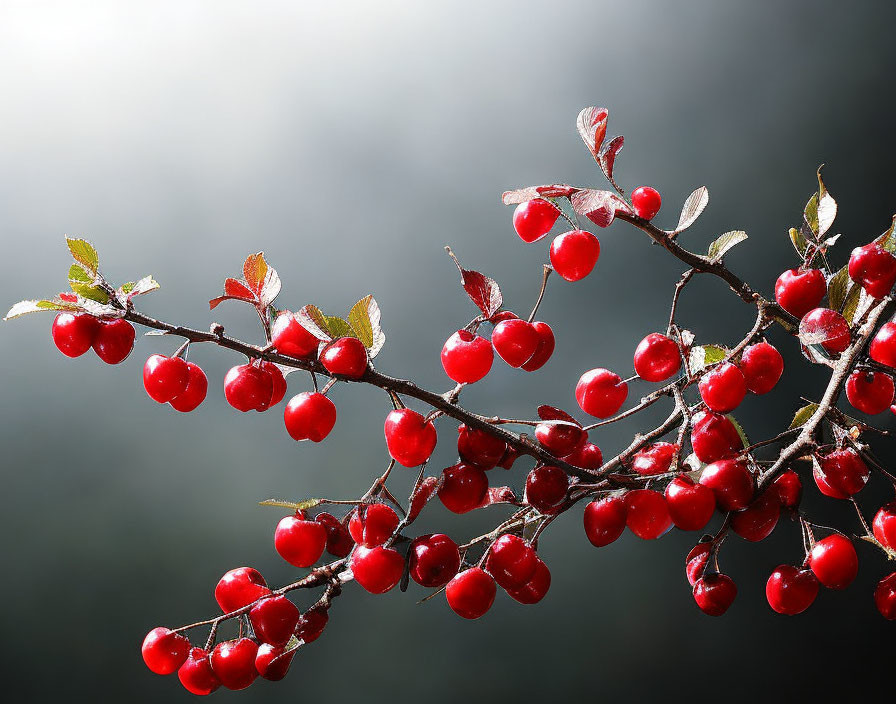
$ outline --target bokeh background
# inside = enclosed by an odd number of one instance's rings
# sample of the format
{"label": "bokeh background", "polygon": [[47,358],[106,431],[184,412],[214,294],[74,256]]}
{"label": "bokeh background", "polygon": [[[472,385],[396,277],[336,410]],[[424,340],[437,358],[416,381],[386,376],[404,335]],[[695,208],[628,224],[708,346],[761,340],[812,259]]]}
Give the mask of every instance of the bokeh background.
{"label": "bokeh background", "polygon": [[[521,245],[498,198],[505,188],[541,183],[601,184],[600,174],[574,130],[576,111],[593,103],[611,108],[610,132],[627,135],[617,169],[623,187],[654,184],[666,200],[657,222],[671,227],[692,188],[709,185],[711,205],[684,243],[699,251],[721,231],[744,228],[751,238],[728,256],[730,265],[765,293],[794,258],[786,228],[797,224],[820,162],[840,207],[838,261],[883,230],[896,209],[893,112],[896,7],[887,2],[443,2],[5,2],[0,6],[0,236],[4,262],[0,293],[4,304],[59,291],[68,265],[63,233],[85,235],[97,245],[106,276],[123,282],[152,272],[164,287],[138,304],[151,314],[203,328],[216,319],[235,335],[258,339],[253,313],[229,302],[210,315],[206,305],[249,252],[263,249],[285,282],[280,305],[315,303],[336,314],[370,291],[379,299],[388,340],[377,365],[437,389],[449,386],[437,360],[441,343],[473,314],[442,247],[450,243],[464,262],[499,279],[509,306],[523,312],[533,303],[548,244]],[[266,497],[357,496],[385,463],[380,424],[388,401],[377,389],[336,388],[339,422],[328,443],[297,446],[285,433],[279,411],[243,416],[225,405],[219,380],[236,357],[211,347],[192,352],[213,379],[207,403],[186,418],[151,401],[141,389],[140,366],[151,351],[172,352],[177,341],[143,337],[127,362],[108,368],[92,355],[69,361],[49,341],[49,314],[0,325],[0,442],[3,448],[0,528],[3,562],[0,666],[8,701],[187,701],[177,682],[149,674],[138,655],[142,635],[160,622],[173,626],[215,614],[212,587],[225,569],[250,563],[277,584],[294,576],[273,550],[271,536],[281,511],[255,505]],[[892,687],[893,626],[876,615],[870,591],[888,568],[870,546],[860,544],[861,576],[847,593],[823,592],[809,613],[791,619],[775,616],[764,601],[764,581],[775,564],[800,560],[799,528],[786,521],[760,546],[731,538],[721,560],[741,589],[736,605],[722,620],[697,613],[683,575],[683,558],[698,536],[674,533],[650,545],[628,535],[609,548],[594,550],[582,535],[579,508],[553,526],[541,543],[555,580],[546,601],[524,608],[502,595],[486,618],[472,624],[455,617],[440,598],[420,606],[421,589],[374,598],[352,585],[334,607],[326,636],[298,656],[287,681],[216,696],[225,701],[326,700],[516,701],[524,699],[683,700],[716,693],[729,701],[834,695],[866,700]],[[488,380],[464,393],[464,404],[484,411],[531,416],[537,402],[575,408],[572,391],[581,371],[603,365],[626,373],[637,340],[664,325],[670,291],[682,267],[631,228],[618,224],[600,233],[603,253],[595,274],[575,286],[553,280],[541,313],[559,335],[555,357],[540,374],[526,375],[498,363]],[[789,356],[785,379],[770,396],[746,400],[739,416],[752,438],[768,437],[786,424],[802,396],[817,397],[825,375],[800,363],[793,344],[774,334]],[[704,342],[734,343],[754,315],[716,282],[697,280],[682,302],[682,318]],[[434,503],[420,522],[420,532],[437,526],[462,539],[498,520],[501,508],[459,519]],[[808,488],[806,502],[826,519],[857,529],[854,515]],[[595,434],[606,454],[623,447],[640,421]],[[864,493],[869,514],[890,494],[876,479]],[[436,466],[450,464],[453,426],[445,422]],[[296,374],[290,392],[304,389],[308,379]],[[520,485],[522,464],[504,479]]]}

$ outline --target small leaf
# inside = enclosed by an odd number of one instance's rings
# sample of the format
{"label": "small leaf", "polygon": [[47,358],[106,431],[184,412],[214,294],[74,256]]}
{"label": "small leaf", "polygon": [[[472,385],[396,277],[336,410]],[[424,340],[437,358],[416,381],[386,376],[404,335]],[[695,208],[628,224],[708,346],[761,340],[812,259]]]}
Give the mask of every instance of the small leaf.
{"label": "small leaf", "polygon": [[547,421],[556,420],[565,421],[582,428],[581,424],[573,417],[559,408],[548,405],[540,405],[537,410],[537,413],[540,419]]}
{"label": "small leaf", "polygon": [[58,298],[53,300],[24,300],[14,305],[7,313],[3,319],[8,320],[32,313],[46,311],[77,311],[81,308],[77,305]]}
{"label": "small leaf", "polygon": [[817,237],[819,228],[818,211],[818,194],[816,193],[811,196],[804,209],[804,221],[813,235]]}
{"label": "small leaf", "polygon": [[258,297],[264,284],[268,269],[263,252],[258,252],[247,257],[243,266],[243,271],[244,279],[249,289]]}
{"label": "small leaf", "polygon": [[385,341],[385,336],[380,326],[381,313],[378,305],[372,295],[367,295],[356,303],[349,312],[348,322],[367,349],[370,357],[375,357],[382,347]]}
{"label": "small leaf", "polygon": [[738,433],[742,441],[743,447],[748,447],[750,444],[749,440],[744,430],[737,420],[731,415],[726,415],[726,416],[732,424]]}
{"label": "small leaf", "polygon": [[539,197],[546,198],[551,198],[568,197],[579,189],[573,187],[566,184],[550,184],[552,185],[535,186],[518,189],[511,191],[507,191],[502,194],[502,201],[504,205],[513,205],[522,203]]}
{"label": "small leaf", "polygon": [[742,231],[731,231],[723,234],[710,244],[707,255],[711,262],[718,262],[732,248],[749,237]]}
{"label": "small leaf", "polygon": [[259,295],[259,307],[264,309],[271,305],[279,294],[282,286],[279,276],[273,267],[268,267]]}
{"label": "small leaf", "polygon": [[86,298],[102,303],[107,303],[109,299],[108,294],[101,288],[95,284],[95,276],[86,271],[82,265],[76,263],[71,265],[68,275],[71,290],[75,293]]}
{"label": "small leaf", "polygon": [[828,299],[830,308],[839,311],[846,300],[848,291],[851,281],[848,274],[848,267],[844,266],[830,278],[828,282],[827,291]]}
{"label": "small leaf", "polygon": [[75,261],[82,265],[92,276],[96,275],[98,268],[98,255],[94,247],[87,241],[83,239],[65,237],[69,250]]}
{"label": "small leaf", "polygon": [[686,200],[683,206],[675,232],[679,233],[689,228],[696,221],[708,204],[709,200],[708,190],[705,186],[701,186],[693,191]]}
{"label": "small leaf", "polygon": [[350,324],[345,320],[336,316],[326,316],[327,331],[332,339],[344,337],[349,337],[358,338],[357,334]]}
{"label": "small leaf", "polygon": [[600,227],[607,227],[613,222],[617,210],[629,211],[628,205],[611,191],[592,189],[584,189],[578,191],[571,196],[570,201],[576,213],[587,217]]}
{"label": "small leaf", "polygon": [[143,295],[160,288],[160,284],[150,275],[142,278],[134,284],[132,289],[127,292],[130,298],[139,295]]}
{"label": "small leaf", "polygon": [[619,135],[603,145],[599,152],[599,156],[598,163],[607,179],[612,183],[614,182],[613,176],[614,172],[615,160],[624,145],[624,137]]}
{"label": "small leaf", "polygon": [[691,350],[689,356],[689,367],[692,373],[699,373],[709,366],[722,361],[729,354],[727,349],[718,345],[711,344],[694,347]]}
{"label": "small leaf", "polygon": [[226,278],[224,286],[224,295],[220,296],[209,301],[210,310],[214,309],[222,302],[228,300],[238,300],[259,306],[259,299],[255,292],[248,287],[245,282],[232,278]]}
{"label": "small leaf", "polygon": [[487,319],[492,316],[503,306],[503,298],[499,285],[492,279],[479,272],[465,269],[460,265],[459,261],[450,248],[445,249],[454,261],[461,275],[461,284],[472,301],[482,312]]}
{"label": "small leaf", "polygon": [[821,173],[823,166],[820,166],[817,171],[817,176],[819,188],[816,200],[816,213],[815,213],[817,229],[815,231],[819,238],[823,236],[832,226],[837,214],[837,206],[836,202],[828,192],[823,182]]}
{"label": "small leaf", "polygon": [[886,251],[892,253],[896,253],[896,216],[893,216],[890,227],[875,241]]}
{"label": "small leaf", "polygon": [[318,498],[309,499],[297,502],[293,502],[281,499],[269,499],[259,502],[259,505],[264,506],[272,506],[276,507],[289,508],[296,511],[304,511],[315,507],[322,503],[322,500]]}
{"label": "small leaf", "polygon": [[600,164],[600,156],[599,152],[606,133],[608,117],[608,109],[599,107],[589,107],[582,110],[577,117],[577,129],[581,137],[596,161]]}
{"label": "small leaf", "polygon": [[798,254],[802,258],[804,258],[808,247],[808,242],[801,232],[795,228],[790,228],[789,235],[792,243]]}
{"label": "small leaf", "polygon": [[812,417],[819,407],[817,403],[809,403],[798,410],[795,414],[790,424],[789,429],[794,429],[802,426]]}
{"label": "small leaf", "polygon": [[322,341],[329,342],[332,338],[330,335],[326,316],[321,312],[319,308],[313,305],[306,305],[295,314],[296,320],[310,333]]}

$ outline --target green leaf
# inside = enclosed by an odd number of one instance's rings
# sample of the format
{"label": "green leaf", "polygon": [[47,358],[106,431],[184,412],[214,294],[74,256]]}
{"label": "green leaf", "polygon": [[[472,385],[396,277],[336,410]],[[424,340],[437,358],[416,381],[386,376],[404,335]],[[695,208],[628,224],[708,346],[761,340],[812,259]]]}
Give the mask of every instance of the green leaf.
{"label": "green leaf", "polygon": [[719,236],[715,241],[710,244],[707,255],[711,262],[718,262],[725,254],[725,253],[738,244],[748,238],[747,234],[742,231],[730,231]]}
{"label": "green leaf", "polygon": [[743,447],[748,447],[750,444],[749,440],[744,430],[737,420],[731,415],[725,416],[730,420],[732,424],[735,428],[739,435],[743,444]]}
{"label": "green leaf", "polygon": [[811,196],[804,209],[804,218],[806,223],[814,235],[818,235],[819,224],[818,219],[818,194],[816,193]]}
{"label": "green leaf", "polygon": [[792,244],[801,258],[805,257],[806,252],[808,248],[808,243],[806,239],[797,228],[790,228],[789,233]]}
{"label": "green leaf", "polygon": [[385,336],[380,326],[380,309],[372,295],[367,295],[356,303],[349,312],[348,322],[368,351],[371,358],[375,357],[382,347],[385,341]]}
{"label": "green leaf", "polygon": [[815,403],[809,403],[798,410],[795,414],[788,429],[794,429],[803,426],[812,416],[817,410],[819,406]]}
{"label": "green leaf", "polygon": [[877,240],[877,243],[886,251],[892,253],[896,253],[896,216],[894,216],[890,226]]}
{"label": "green leaf", "polygon": [[676,233],[680,233],[690,227],[697,219],[706,207],[709,201],[708,190],[704,185],[695,190],[689,195],[684,204],[680,215],[679,222],[675,230]]}
{"label": "green leaf", "polygon": [[82,309],[75,302],[68,302],[57,298],[52,300],[24,300],[14,305],[7,313],[3,319],[8,320],[32,313],[46,311],[78,311]]}
{"label": "green leaf", "polygon": [[332,339],[343,337],[351,337],[358,338],[357,334],[350,324],[342,318],[335,316],[326,316],[327,329]]}
{"label": "green leaf", "polygon": [[69,250],[75,261],[82,265],[86,271],[95,276],[98,269],[98,255],[94,247],[87,241],[83,239],[65,237]]}
{"label": "green leaf", "polygon": [[318,307],[310,304],[300,309],[295,315],[297,321],[314,336],[323,341],[330,341],[331,337],[328,330],[328,326],[326,317]]}
{"label": "green leaf", "polygon": [[864,291],[861,286],[852,284],[847,294],[840,314],[845,318],[848,323],[852,324],[857,316],[860,304],[863,298]]}
{"label": "green leaf", "polygon": [[281,499],[269,499],[259,502],[259,505],[264,506],[272,506],[285,508],[289,508],[296,511],[304,511],[315,507],[322,503],[322,499],[317,498],[313,498],[297,502],[292,502]]}
{"label": "green leaf", "polygon": [[135,296],[145,294],[160,288],[160,284],[150,275],[142,278],[136,282],[128,282],[120,287],[121,292],[131,298]]}
{"label": "green leaf", "polygon": [[698,373],[710,365],[720,362],[729,354],[727,349],[718,345],[710,344],[691,348],[689,356],[689,367],[692,373]]}
{"label": "green leaf", "polygon": [[851,281],[848,272],[848,267],[844,266],[829,279],[827,290],[830,309],[840,310],[846,300]]}

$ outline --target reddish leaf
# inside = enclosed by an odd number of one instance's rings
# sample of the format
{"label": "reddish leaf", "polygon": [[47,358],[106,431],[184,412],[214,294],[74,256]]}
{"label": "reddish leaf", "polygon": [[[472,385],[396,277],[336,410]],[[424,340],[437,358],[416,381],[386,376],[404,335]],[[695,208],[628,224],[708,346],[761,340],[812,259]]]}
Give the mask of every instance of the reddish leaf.
{"label": "reddish leaf", "polygon": [[234,298],[238,298],[250,301],[256,300],[256,296],[254,292],[247,287],[243,282],[233,278],[226,278],[224,288],[225,295]]}
{"label": "reddish leaf", "polygon": [[461,284],[474,304],[480,309],[485,317],[490,318],[500,309],[503,303],[503,298],[498,284],[492,279],[479,272],[465,269],[461,265],[450,248],[446,248],[461,274]]}
{"label": "reddish leaf", "polygon": [[483,508],[493,504],[502,503],[507,503],[517,505],[521,504],[519,500],[512,489],[506,485],[501,487],[490,487],[487,492],[483,500],[476,508]]}
{"label": "reddish leaf", "polygon": [[543,420],[562,420],[577,425],[578,427],[582,427],[580,423],[573,417],[561,409],[548,405],[540,405],[537,410],[538,416]]}
{"label": "reddish leaf", "polygon": [[410,504],[408,514],[408,521],[414,521],[428,501],[432,498],[438,485],[438,478],[434,477],[427,477],[422,481],[413,495]]}
{"label": "reddish leaf", "polygon": [[620,136],[615,137],[603,146],[600,151],[598,162],[604,174],[609,181],[613,182],[613,178],[615,159],[622,148],[624,143],[624,138],[621,134]]}
{"label": "reddish leaf", "polygon": [[245,281],[250,290],[259,298],[264,285],[268,269],[267,264],[262,251],[248,256],[245,261],[243,267],[243,272]]}
{"label": "reddish leaf", "polygon": [[608,116],[608,109],[599,107],[587,107],[580,112],[577,119],[577,130],[596,161],[600,162],[600,149],[606,133]]}
{"label": "reddish leaf", "polygon": [[610,191],[590,189],[585,189],[572,194],[570,201],[576,213],[587,217],[600,227],[607,227],[613,222],[617,210],[629,211],[628,204]]}
{"label": "reddish leaf", "polygon": [[552,185],[535,186],[504,192],[502,196],[502,201],[504,205],[512,205],[522,203],[538,197],[551,198],[564,197],[568,197],[580,189],[564,184],[550,184]]}

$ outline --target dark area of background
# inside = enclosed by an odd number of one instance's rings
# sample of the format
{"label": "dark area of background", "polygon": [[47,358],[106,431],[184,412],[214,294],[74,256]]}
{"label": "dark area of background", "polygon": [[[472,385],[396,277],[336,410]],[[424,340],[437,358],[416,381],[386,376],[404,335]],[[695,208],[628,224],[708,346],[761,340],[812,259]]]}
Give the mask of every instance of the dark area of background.
{"label": "dark area of background", "polygon": [[[106,275],[123,282],[152,272],[164,288],[138,303],[146,312],[202,328],[217,319],[236,335],[257,340],[257,320],[234,303],[209,313],[206,305],[249,252],[263,249],[285,282],[280,305],[316,304],[337,313],[370,291],[379,299],[388,341],[377,365],[433,388],[448,388],[437,358],[442,341],[473,312],[441,247],[450,242],[463,261],[499,279],[510,307],[525,311],[533,302],[548,243],[522,246],[498,197],[508,187],[554,182],[603,183],[573,127],[578,109],[595,103],[611,108],[610,132],[628,138],[617,169],[624,188],[653,183],[665,196],[658,223],[670,227],[690,190],[708,184],[711,204],[684,244],[699,251],[717,234],[741,227],[751,238],[728,256],[731,267],[768,294],[778,273],[795,262],[786,229],[797,223],[821,162],[841,213],[836,261],[884,230],[896,208],[893,103],[896,7],[887,2],[639,2],[469,3],[7,2],[0,4],[0,234],[4,262],[0,298],[5,304],[61,290],[68,262],[63,233],[86,235],[98,246]],[[161,622],[174,626],[216,613],[211,589],[225,569],[251,563],[278,584],[294,575],[273,551],[271,534],[280,512],[254,503],[267,497],[356,496],[385,462],[380,428],[387,401],[377,389],[335,388],[340,419],[328,443],[297,446],[285,433],[279,411],[242,416],[225,405],[219,381],[235,357],[210,347],[192,353],[213,379],[207,403],[188,417],[153,403],[141,389],[140,366],[151,351],[173,351],[177,341],[145,337],[125,364],[109,368],[92,356],[65,360],[49,341],[50,315],[4,324],[0,333],[0,442],[3,448],[0,528],[3,562],[0,661],[7,701],[187,701],[177,682],[147,673],[137,648],[145,631]],[[721,559],[741,590],[733,611],[720,620],[697,613],[683,575],[683,558],[698,536],[674,532],[656,544],[628,536],[598,552],[583,538],[579,509],[554,525],[541,542],[555,582],[546,601],[525,608],[502,596],[481,622],[462,622],[438,599],[417,607],[421,589],[374,598],[352,585],[336,604],[326,636],[300,654],[287,681],[215,696],[227,701],[345,700],[504,701],[539,698],[668,701],[711,692],[733,701],[834,694],[861,701],[892,687],[893,629],[874,609],[870,591],[888,567],[869,545],[860,544],[861,575],[847,593],[823,592],[807,615],[776,617],[765,604],[764,581],[775,564],[800,560],[798,526],[786,522],[760,546],[731,538]],[[594,366],[630,370],[632,349],[645,333],[664,326],[670,292],[682,266],[623,223],[599,233],[603,253],[595,274],[575,286],[554,280],[541,313],[559,335],[558,351],[543,372],[527,376],[498,363],[488,380],[464,393],[464,404],[484,411],[531,416],[536,401],[575,408],[572,392],[579,373]],[[788,422],[802,395],[817,396],[825,374],[800,362],[793,344],[775,333],[790,362],[781,385],[768,397],[747,399],[738,415],[752,438],[769,437]],[[754,315],[716,282],[699,280],[683,299],[682,317],[704,342],[734,343]],[[500,509],[461,520],[433,504],[419,530],[440,526],[461,539],[495,521]],[[857,529],[854,515],[808,488],[806,502],[822,516]],[[639,427],[630,423],[594,436],[607,453],[619,449]],[[450,463],[453,426],[444,422],[437,463]],[[889,495],[877,480],[863,496],[869,514]],[[290,380],[293,394],[307,385],[299,374]]]}

